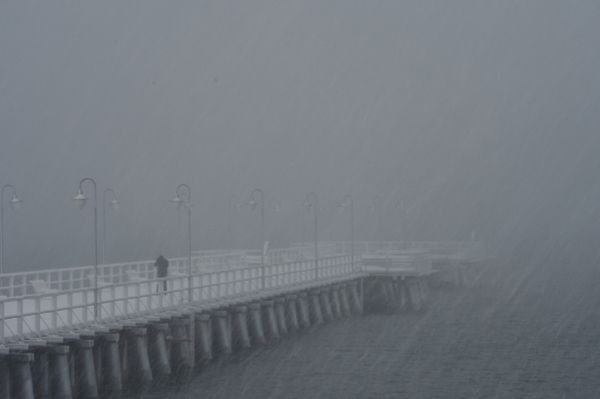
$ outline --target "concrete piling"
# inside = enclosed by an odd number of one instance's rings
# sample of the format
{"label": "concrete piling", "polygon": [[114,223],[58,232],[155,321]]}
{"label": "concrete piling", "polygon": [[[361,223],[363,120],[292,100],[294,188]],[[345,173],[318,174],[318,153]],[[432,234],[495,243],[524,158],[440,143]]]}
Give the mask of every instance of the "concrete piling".
{"label": "concrete piling", "polygon": [[256,345],[264,345],[266,342],[263,326],[262,318],[261,313],[261,304],[256,302],[249,305],[249,314],[250,330],[252,342]]}
{"label": "concrete piling", "polygon": [[166,378],[171,375],[172,372],[167,347],[166,337],[169,330],[169,327],[167,323],[156,323],[149,325],[148,332],[150,365],[152,370],[153,376],[158,379]]}
{"label": "concrete piling", "polygon": [[9,355],[1,355],[0,358],[0,399],[10,399],[10,387],[9,364]]}
{"label": "concrete piling", "polygon": [[385,286],[386,286],[389,298],[389,306],[391,307],[395,307],[397,301],[397,297],[396,292],[394,285],[395,284],[395,280],[389,278],[384,281]]}
{"label": "concrete piling", "polygon": [[196,334],[195,336],[196,342],[195,347],[198,361],[204,364],[209,362],[213,358],[212,349],[212,322],[209,314],[203,313],[196,315],[195,321],[196,325],[195,330]]}
{"label": "concrete piling", "polygon": [[119,335],[115,333],[111,333],[109,334],[103,334],[100,339],[100,355],[102,358],[102,368],[101,372],[102,378],[102,383],[100,391],[105,395],[109,395],[116,394],[122,391],[123,387],[121,366],[119,354]]}
{"label": "concrete piling", "polygon": [[275,311],[280,335],[287,335],[288,331],[286,318],[285,305],[285,297],[277,297],[275,300]]}
{"label": "concrete piling", "polygon": [[321,309],[321,302],[319,298],[319,293],[316,289],[310,292],[310,306],[311,304],[310,310],[311,324],[316,325],[323,324],[323,315]]}
{"label": "concrete piling", "polygon": [[333,286],[330,291],[331,297],[331,301],[333,313],[334,318],[339,319],[343,317],[341,308],[339,292],[339,287],[337,286]]}
{"label": "concrete piling", "polygon": [[93,353],[94,341],[91,339],[80,339],[74,344],[75,352],[75,379],[74,383],[75,389],[74,393],[75,397],[82,399],[96,399],[99,397]]}
{"label": "concrete piling", "polygon": [[31,353],[15,353],[10,355],[10,394],[13,399],[35,399],[34,393],[32,376],[31,371],[31,364],[34,359],[34,355]]}
{"label": "concrete piling", "polygon": [[418,280],[413,279],[409,279],[409,287],[411,302],[411,306],[412,310],[416,311],[420,311],[421,309],[421,304],[422,306],[420,295],[418,284]]}
{"label": "concrete piling", "polygon": [[327,322],[329,322],[333,321],[333,313],[331,305],[329,298],[329,291],[326,287],[325,289],[320,290],[319,294],[321,302],[321,308],[324,320]]}
{"label": "concrete piling", "polygon": [[422,278],[418,280],[419,286],[418,284],[420,298],[421,298],[422,307],[426,306],[428,302],[429,293],[429,289],[428,280],[424,278]]}
{"label": "concrete piling", "polygon": [[171,340],[171,369],[175,372],[188,372],[194,368],[194,353],[191,347],[192,340],[189,336],[189,325],[192,321],[187,317],[178,317],[171,320],[170,327],[172,339]]}
{"label": "concrete piling", "polygon": [[353,280],[350,284],[351,304],[352,304],[353,312],[356,313],[361,314],[363,311],[363,306],[361,297],[359,291],[358,286],[358,282],[354,281]]}
{"label": "concrete piling", "polygon": [[220,354],[226,356],[231,354],[232,350],[230,322],[229,316],[227,311],[223,310],[218,310],[214,312],[215,322],[215,341],[218,350]]}
{"label": "concrete piling", "polygon": [[308,329],[311,325],[309,307],[308,296],[306,292],[301,292],[298,297],[297,305],[299,316],[300,326],[304,329]]}
{"label": "concrete piling", "polygon": [[280,338],[280,334],[278,326],[277,318],[275,314],[274,305],[274,300],[267,300],[262,302],[264,320],[265,322],[267,337],[270,340],[277,340]]}
{"label": "concrete piling", "polygon": [[68,362],[69,348],[67,345],[57,345],[49,347],[49,366],[50,388],[52,399],[72,399],[73,397],[71,383],[69,361]]}
{"label": "concrete piling", "polygon": [[127,370],[128,383],[132,386],[140,387],[149,384],[153,381],[153,376],[150,364],[146,340],[147,331],[146,328],[140,327],[135,327],[127,330]]}
{"label": "concrete piling", "polygon": [[288,295],[286,298],[286,311],[287,319],[290,330],[298,331],[300,328],[297,311],[297,295]]}
{"label": "concrete piling", "polygon": [[[37,349],[33,352],[34,356],[34,360],[32,366],[32,373],[34,393],[36,399],[49,399],[50,397],[49,359],[47,349],[47,348],[43,347]],[[3,398],[1,394],[0,393],[0,398]]]}
{"label": "concrete piling", "polygon": [[236,306],[233,310],[234,314],[233,319],[233,323],[234,345],[236,349],[245,350],[250,348],[251,346],[250,338],[248,329],[248,325],[247,306]]}
{"label": "concrete piling", "polygon": [[345,317],[350,317],[352,313],[348,296],[348,288],[346,284],[343,284],[340,288],[339,290],[341,302],[341,306],[342,312]]}
{"label": "concrete piling", "polygon": [[102,390],[105,385],[102,373],[103,367],[102,345],[102,341],[101,337],[97,337],[99,338],[94,340],[94,345],[92,349],[94,362],[94,366],[96,377],[96,381],[99,395],[102,396],[103,393]]}

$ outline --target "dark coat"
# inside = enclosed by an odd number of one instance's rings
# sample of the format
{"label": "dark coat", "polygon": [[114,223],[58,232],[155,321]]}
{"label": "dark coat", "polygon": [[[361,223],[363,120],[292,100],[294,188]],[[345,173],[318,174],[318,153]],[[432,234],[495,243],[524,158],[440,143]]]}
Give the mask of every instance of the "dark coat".
{"label": "dark coat", "polygon": [[155,267],[157,268],[157,272],[156,273],[157,277],[167,277],[168,273],[169,262],[168,261],[164,256],[160,255],[157,259],[155,263]]}

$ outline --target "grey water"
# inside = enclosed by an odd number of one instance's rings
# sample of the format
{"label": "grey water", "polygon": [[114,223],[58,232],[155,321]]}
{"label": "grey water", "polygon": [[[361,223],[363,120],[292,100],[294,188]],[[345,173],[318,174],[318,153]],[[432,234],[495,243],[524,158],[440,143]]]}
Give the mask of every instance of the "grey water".
{"label": "grey water", "polygon": [[600,355],[600,320],[597,316],[600,303],[597,284],[600,278],[600,270],[592,265],[582,266],[579,271],[566,276],[556,270],[567,265],[525,271],[523,266],[496,265],[486,269],[476,284],[471,288],[434,290],[428,310],[420,314],[400,313],[370,314],[332,323],[305,333],[287,337],[280,342],[264,348],[252,349],[229,360],[212,364],[188,378],[130,397],[159,398],[362,398],[594,398],[600,396]]}

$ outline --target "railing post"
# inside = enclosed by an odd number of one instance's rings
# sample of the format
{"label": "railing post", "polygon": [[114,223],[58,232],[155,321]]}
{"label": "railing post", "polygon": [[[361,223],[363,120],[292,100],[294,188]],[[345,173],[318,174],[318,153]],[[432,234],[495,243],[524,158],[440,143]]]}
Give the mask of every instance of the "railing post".
{"label": "railing post", "polygon": [[70,292],[67,295],[67,305],[68,309],[67,314],[67,322],[70,327],[73,323],[72,321],[73,319],[73,310],[74,312],[73,305],[73,294],[74,293]]}
{"label": "railing post", "polygon": [[5,336],[5,301],[4,299],[0,299],[0,340],[3,340]]}
{"label": "railing post", "polygon": [[23,330],[23,299],[18,299],[17,306],[17,313],[19,316],[17,319],[17,333],[22,336]]}
{"label": "railing post", "polygon": [[51,298],[52,304],[52,310],[51,325],[53,329],[57,329],[58,309],[58,295],[53,293]]}
{"label": "railing post", "polygon": [[40,320],[41,316],[41,300],[40,296],[36,296],[35,299],[35,316],[35,320],[34,324],[35,332],[38,333],[40,332],[41,324]]}
{"label": "railing post", "polygon": [[115,317],[116,299],[116,288],[113,284],[110,288],[110,295],[111,299],[110,306],[110,315],[113,319]]}
{"label": "railing post", "polygon": [[139,282],[137,282],[135,286],[135,296],[136,294],[135,302],[135,308],[137,313],[139,313],[141,308],[141,297],[140,299],[141,291],[140,287],[141,283]]}
{"label": "railing post", "polygon": [[85,291],[81,291],[82,298],[83,302],[83,305],[82,310],[83,308],[82,316],[83,322],[87,322],[88,320],[88,297],[87,293],[88,294],[87,290]]}

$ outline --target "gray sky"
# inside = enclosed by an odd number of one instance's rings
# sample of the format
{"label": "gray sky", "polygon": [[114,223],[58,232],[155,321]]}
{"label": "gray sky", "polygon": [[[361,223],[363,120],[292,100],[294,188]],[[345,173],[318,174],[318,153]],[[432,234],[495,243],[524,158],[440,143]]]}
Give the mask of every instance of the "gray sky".
{"label": "gray sky", "polygon": [[[81,176],[95,176],[101,188],[114,187],[122,203],[118,214],[109,216],[108,260],[150,258],[158,251],[181,255],[185,247],[184,220],[168,202],[177,184],[184,181],[194,188],[194,247],[209,248],[228,246],[227,204],[232,193],[246,198],[253,187],[263,187],[269,198],[281,203],[280,213],[269,212],[269,236],[277,243],[310,239],[310,217],[299,208],[306,191],[317,190],[322,203],[322,238],[348,239],[344,216],[333,214],[333,203],[349,191],[355,195],[360,238],[465,239],[473,230],[503,251],[512,252],[526,244],[532,248],[557,248],[556,243],[581,242],[598,235],[600,193],[596,179],[600,164],[600,49],[600,4],[596,1],[289,1],[104,1],[100,2],[3,0],[0,4],[0,183],[13,182],[25,202],[21,210],[7,213],[7,260],[12,270],[91,263],[91,209],[79,211],[71,200]],[[234,243],[243,246],[256,245],[257,214],[245,210],[233,219]],[[383,221],[379,228],[370,209],[376,195],[383,195]],[[406,214],[401,218],[395,205],[402,199]]]}

